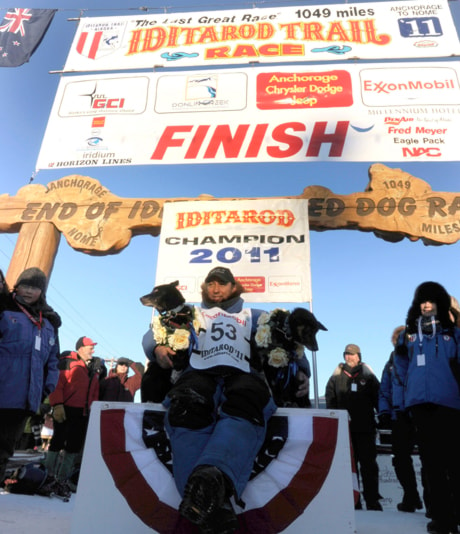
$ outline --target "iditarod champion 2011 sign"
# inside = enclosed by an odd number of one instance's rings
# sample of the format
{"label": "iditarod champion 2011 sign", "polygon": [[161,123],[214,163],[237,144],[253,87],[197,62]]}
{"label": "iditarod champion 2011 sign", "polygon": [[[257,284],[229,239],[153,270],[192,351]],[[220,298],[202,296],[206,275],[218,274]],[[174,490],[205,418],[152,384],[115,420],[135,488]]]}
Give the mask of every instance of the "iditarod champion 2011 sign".
{"label": "iditarod champion 2011 sign", "polygon": [[422,0],[314,5],[177,13],[138,14],[133,16],[88,18],[81,18],[65,67],[65,71],[96,71],[162,67],[213,66],[268,62],[327,61],[351,59],[426,58],[459,55],[460,47],[447,0],[440,0],[435,3]]}
{"label": "iditarod champion 2011 sign", "polygon": [[201,302],[201,286],[207,274],[214,266],[228,267],[245,289],[244,297],[247,302],[311,302],[311,286],[308,211],[308,200],[280,199],[174,202],[165,203],[160,238],[156,278],[156,285],[179,280],[179,288],[189,302]]}

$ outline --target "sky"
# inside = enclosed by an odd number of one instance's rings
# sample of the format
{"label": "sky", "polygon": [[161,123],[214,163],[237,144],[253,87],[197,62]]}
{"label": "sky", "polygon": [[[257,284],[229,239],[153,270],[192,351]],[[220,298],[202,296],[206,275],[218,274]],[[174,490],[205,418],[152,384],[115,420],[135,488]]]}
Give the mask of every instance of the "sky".
{"label": "sky", "polygon": [[[0,192],[13,196],[33,178],[33,183],[45,184],[71,174],[83,174],[96,179],[118,197],[159,198],[196,197],[205,193],[218,198],[270,197],[298,195],[308,186],[321,185],[340,195],[364,191],[368,183],[368,170],[371,164],[381,162],[297,162],[129,166],[83,169],[41,170],[34,177],[35,165],[60,76],[49,72],[62,70],[78,23],[67,19],[77,18],[86,6],[73,0],[65,0],[46,5],[33,1],[27,3],[27,7],[54,7],[58,11],[43,41],[28,63],[16,68],[0,69],[0,89],[2,128],[0,135]],[[307,353],[310,361],[316,360],[318,393],[322,397],[327,380],[340,361],[346,344],[354,343],[360,346],[363,359],[379,377],[391,351],[390,339],[394,328],[403,324],[416,286],[424,281],[433,280],[443,284],[450,293],[460,298],[459,263],[459,244],[431,246],[405,239],[398,243],[387,242],[370,233],[353,230],[331,230],[322,232],[310,231],[312,306],[313,313],[329,330],[317,335],[319,350],[315,355]],[[144,361],[141,340],[151,321],[151,309],[141,305],[139,298],[154,287],[159,239],[151,236],[136,236],[120,254],[105,256],[90,256],[74,250],[61,238],[47,294],[48,301],[62,317],[63,324],[60,330],[61,351],[72,349],[80,336],[89,336],[97,343],[95,355],[105,358],[128,357],[135,361]],[[386,166],[400,169],[427,182],[434,191],[459,192],[458,162],[435,163],[405,162],[394,163],[385,161]],[[173,0],[167,9],[177,11],[303,5],[299,2],[242,2],[200,1],[196,3]],[[126,8],[127,2],[119,0],[93,0],[85,16],[131,15],[141,11]],[[15,248],[16,234],[0,234],[0,268],[6,272]],[[459,2],[448,2],[458,29],[460,21]],[[163,4],[154,2],[147,7],[161,8]],[[277,306],[266,304],[266,310]]]}

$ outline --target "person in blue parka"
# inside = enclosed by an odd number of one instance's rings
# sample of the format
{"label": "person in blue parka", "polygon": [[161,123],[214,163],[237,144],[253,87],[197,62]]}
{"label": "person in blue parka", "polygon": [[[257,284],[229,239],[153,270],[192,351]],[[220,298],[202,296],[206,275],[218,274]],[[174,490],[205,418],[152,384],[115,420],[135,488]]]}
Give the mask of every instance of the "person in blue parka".
{"label": "person in blue parka", "polygon": [[47,282],[46,275],[39,268],[33,267],[25,270],[19,277],[11,293],[2,294],[0,305],[0,363],[2,371],[0,375],[0,485],[3,481],[8,460],[13,455],[16,442],[21,435],[27,418],[36,413],[44,399],[54,390],[58,377],[58,329],[61,323],[59,316],[46,302],[45,294]]}
{"label": "person in blue parka", "polygon": [[[391,430],[391,441],[392,463],[399,482],[404,492],[402,502],[398,503],[397,510],[410,513],[423,507],[417,487],[417,481],[413,463],[412,456],[416,442],[416,436],[415,427],[409,413],[398,410],[398,418],[393,408],[393,387],[394,349],[383,369],[380,383],[379,396],[379,428]],[[398,326],[393,332],[391,338],[393,347],[395,346],[401,333],[405,330],[405,326]],[[429,510],[427,488],[424,488],[424,495],[425,505]]]}
{"label": "person in blue parka", "polygon": [[451,297],[444,287],[438,283],[429,281],[417,286],[411,306],[408,311],[405,331],[400,334],[395,350],[393,381],[393,406],[396,412],[403,410],[409,410],[416,427],[422,465],[430,493],[431,515],[432,519],[427,526],[427,531],[432,534],[446,534],[457,531],[457,524],[460,520],[460,459],[458,438],[460,426],[460,329],[456,326],[450,313]]}

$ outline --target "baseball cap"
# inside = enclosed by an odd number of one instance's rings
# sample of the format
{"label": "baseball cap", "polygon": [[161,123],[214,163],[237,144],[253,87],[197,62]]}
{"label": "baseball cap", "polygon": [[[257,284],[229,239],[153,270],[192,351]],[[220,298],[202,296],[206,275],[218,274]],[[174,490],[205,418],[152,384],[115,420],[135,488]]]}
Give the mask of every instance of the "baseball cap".
{"label": "baseball cap", "polygon": [[130,360],[129,359],[124,357],[120,357],[117,361],[117,365],[127,365],[129,368],[130,364]]}
{"label": "baseball cap", "polygon": [[235,279],[233,275],[229,269],[224,267],[214,267],[208,274],[205,280],[205,283],[209,283],[211,281],[216,279],[225,283],[230,283],[235,284]]}
{"label": "baseball cap", "polygon": [[76,343],[76,350],[84,346],[91,346],[98,345],[88,337],[83,336],[78,339]]}

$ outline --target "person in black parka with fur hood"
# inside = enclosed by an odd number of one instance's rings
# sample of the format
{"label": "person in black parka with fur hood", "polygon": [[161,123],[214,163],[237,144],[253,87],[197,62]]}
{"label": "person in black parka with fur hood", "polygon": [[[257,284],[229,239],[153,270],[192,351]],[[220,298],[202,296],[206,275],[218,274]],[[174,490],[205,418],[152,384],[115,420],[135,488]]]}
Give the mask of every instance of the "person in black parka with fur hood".
{"label": "person in black parka with fur hood", "polygon": [[447,534],[458,531],[457,526],[460,521],[460,457],[459,448],[460,420],[460,330],[456,325],[451,311],[452,299],[444,287],[436,282],[429,281],[421,284],[416,288],[407,316],[405,330],[399,337],[395,350],[393,384],[393,406],[396,411],[409,411],[416,426],[422,464],[430,492],[431,520],[427,525],[427,531],[431,534]]}
{"label": "person in black parka with fur hood", "polygon": [[[350,432],[356,468],[360,472],[363,486],[363,493],[367,509],[381,511],[382,507],[379,502],[380,496],[378,486],[378,479],[379,473],[376,459],[377,455],[376,446],[376,413],[378,409],[379,381],[370,367],[361,361],[361,350],[356,344],[350,344],[345,347],[344,356],[345,362],[338,365],[326,386],[326,405],[328,409],[343,409],[348,411],[350,418]],[[357,508],[361,506],[359,501]]]}

